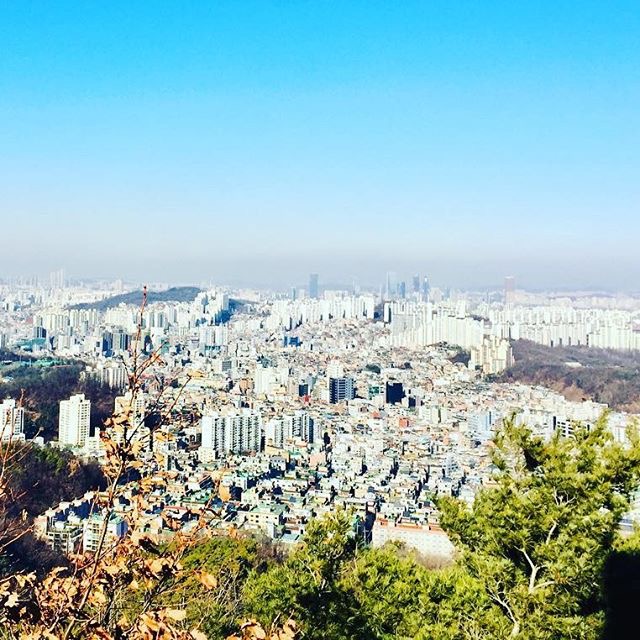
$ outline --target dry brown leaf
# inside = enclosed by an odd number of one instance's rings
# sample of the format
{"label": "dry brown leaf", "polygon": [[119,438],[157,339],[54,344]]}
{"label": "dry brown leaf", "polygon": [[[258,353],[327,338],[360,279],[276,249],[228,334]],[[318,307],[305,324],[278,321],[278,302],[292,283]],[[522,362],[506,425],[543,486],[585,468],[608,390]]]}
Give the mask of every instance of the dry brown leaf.
{"label": "dry brown leaf", "polygon": [[186,615],[186,610],[180,609],[166,609],[164,612],[165,615],[173,620],[177,621],[181,621],[185,619]]}
{"label": "dry brown leaf", "polygon": [[165,562],[162,558],[158,558],[145,563],[150,572],[154,574],[160,574],[165,566]]}
{"label": "dry brown leaf", "polygon": [[150,615],[145,613],[141,617],[141,621],[144,629],[145,626],[150,632],[156,632],[160,630],[163,626]]}
{"label": "dry brown leaf", "polygon": [[297,633],[297,627],[294,621],[290,619],[285,624],[281,630],[277,634],[277,640],[295,640]]}
{"label": "dry brown leaf", "polygon": [[216,577],[212,574],[202,571],[196,572],[196,576],[199,582],[208,589],[215,589],[218,585],[218,581]]}
{"label": "dry brown leaf", "polygon": [[252,640],[266,640],[267,634],[265,630],[256,621],[251,621],[246,623],[241,627],[244,635]]}

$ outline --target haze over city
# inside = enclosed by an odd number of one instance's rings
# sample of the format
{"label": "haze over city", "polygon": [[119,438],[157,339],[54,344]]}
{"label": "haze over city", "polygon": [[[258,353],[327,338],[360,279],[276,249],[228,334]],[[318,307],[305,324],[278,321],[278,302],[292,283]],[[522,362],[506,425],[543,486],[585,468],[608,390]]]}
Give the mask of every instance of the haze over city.
{"label": "haze over city", "polygon": [[270,2],[154,4],[152,12],[142,3],[18,3],[0,6],[0,217],[3,221],[1,266],[5,275],[43,274],[63,266],[71,277],[122,277],[140,281],[197,282],[208,280],[281,287],[303,283],[310,271],[319,272],[325,282],[381,283],[386,271],[427,273],[443,287],[500,287],[504,276],[513,273],[521,286],[635,289],[640,270],[635,247],[640,233],[640,109],[640,13],[636,2],[604,3],[415,2],[283,3]]}

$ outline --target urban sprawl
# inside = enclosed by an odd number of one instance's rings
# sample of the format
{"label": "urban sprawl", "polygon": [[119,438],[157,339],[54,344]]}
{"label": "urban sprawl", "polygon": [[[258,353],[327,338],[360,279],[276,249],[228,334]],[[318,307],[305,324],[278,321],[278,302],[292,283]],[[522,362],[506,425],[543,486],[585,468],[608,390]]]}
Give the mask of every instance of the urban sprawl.
{"label": "urban sprawl", "polygon": [[[491,440],[504,419],[513,416],[545,436],[570,433],[577,423],[588,426],[600,417],[607,406],[590,401],[572,402],[546,388],[493,382],[491,378],[513,364],[511,340],[525,339],[549,346],[580,346],[627,350],[640,349],[640,300],[622,296],[535,294],[516,290],[514,278],[506,278],[504,289],[493,294],[468,294],[431,288],[426,278],[415,276],[408,285],[389,274],[378,292],[320,289],[318,275],[312,274],[306,287],[279,293],[204,287],[190,301],[149,301],[141,314],[141,300],[109,306],[100,303],[129,289],[121,283],[84,284],[67,282],[63,272],[54,272],[47,283],[20,279],[0,284],[0,349],[25,357],[2,364],[0,381],[9,380],[16,366],[52,366],[65,361],[84,362],[84,375],[114,390],[114,416],[127,415],[135,427],[133,436],[139,443],[140,474],[152,486],[146,511],[133,522],[128,516],[140,479],[132,479],[106,524],[109,537],[124,536],[131,526],[162,542],[179,530],[188,531],[205,515],[208,529],[221,535],[258,534],[285,546],[297,543],[311,519],[343,507],[351,514],[354,534],[377,547],[394,539],[435,560],[447,561],[454,548],[439,524],[434,499],[441,494],[472,501],[478,489],[492,483]],[[34,525],[38,536],[63,553],[95,549],[107,516],[94,506],[96,495],[88,492],[38,515]],[[60,402],[57,440],[33,434],[35,446],[69,448],[79,457],[105,460],[105,437],[118,438],[108,427],[91,429],[91,401],[79,393]],[[0,431],[3,441],[25,440],[25,410],[19,398],[0,398]],[[128,389],[134,356],[142,358],[158,355],[144,373],[135,392]],[[615,438],[623,442],[632,415],[611,412],[608,419]],[[637,516],[637,507],[629,515],[627,525]]]}

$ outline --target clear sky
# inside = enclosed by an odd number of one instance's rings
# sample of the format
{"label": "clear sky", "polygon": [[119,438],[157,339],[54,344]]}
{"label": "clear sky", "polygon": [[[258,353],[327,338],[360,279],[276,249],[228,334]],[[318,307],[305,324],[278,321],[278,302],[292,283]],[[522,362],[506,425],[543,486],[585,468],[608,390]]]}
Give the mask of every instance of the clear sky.
{"label": "clear sky", "polygon": [[64,266],[71,275],[199,282],[203,280],[302,283],[310,271],[319,271],[322,281],[382,281],[385,271],[429,273],[437,284],[463,286],[497,285],[507,273],[526,285],[640,287],[640,2],[569,1],[315,1],[83,2],[6,0],[0,6],[0,275],[36,274]]}

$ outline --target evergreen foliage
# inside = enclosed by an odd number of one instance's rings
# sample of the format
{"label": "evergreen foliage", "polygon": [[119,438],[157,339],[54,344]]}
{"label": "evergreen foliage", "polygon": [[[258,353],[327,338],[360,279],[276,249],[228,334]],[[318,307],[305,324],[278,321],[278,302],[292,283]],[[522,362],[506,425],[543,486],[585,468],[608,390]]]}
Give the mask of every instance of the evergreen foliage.
{"label": "evergreen foliage", "polygon": [[[509,421],[497,441],[493,460],[496,470],[493,486],[481,490],[471,508],[454,498],[441,499],[442,523],[460,550],[456,567],[437,571],[429,570],[409,555],[400,553],[396,547],[359,550],[348,536],[348,519],[339,513],[310,526],[305,543],[295,550],[287,561],[250,581],[247,587],[248,606],[266,625],[283,614],[299,621],[308,638],[516,638],[544,640],[555,638],[597,639],[603,635],[607,607],[615,606],[605,593],[607,569],[611,570],[614,544],[622,552],[631,548],[619,542],[618,524],[640,479],[640,442],[634,429],[629,431],[630,445],[615,444],[603,418],[590,430],[579,428],[568,438],[557,435],[547,442]],[[625,579],[639,581],[635,572]]]}

